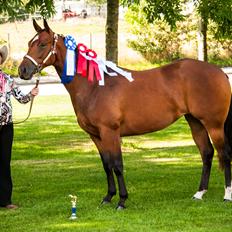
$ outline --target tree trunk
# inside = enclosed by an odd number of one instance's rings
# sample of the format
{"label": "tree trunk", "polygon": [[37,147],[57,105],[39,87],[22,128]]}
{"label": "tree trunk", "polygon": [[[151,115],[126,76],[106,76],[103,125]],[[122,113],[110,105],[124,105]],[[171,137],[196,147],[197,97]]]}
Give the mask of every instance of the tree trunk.
{"label": "tree trunk", "polygon": [[199,21],[199,25],[198,38],[198,59],[203,61],[207,61],[208,60],[207,45],[207,23],[208,23],[206,19],[201,18]]}
{"label": "tree trunk", "polygon": [[106,30],[106,60],[112,61],[117,64],[118,62],[118,27],[119,7],[119,0],[107,0],[107,11]]}

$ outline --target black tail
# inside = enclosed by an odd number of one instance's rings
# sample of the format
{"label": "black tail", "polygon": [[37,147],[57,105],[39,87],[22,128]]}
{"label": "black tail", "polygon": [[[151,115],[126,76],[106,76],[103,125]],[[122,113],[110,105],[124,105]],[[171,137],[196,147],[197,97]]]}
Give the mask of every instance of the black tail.
{"label": "black tail", "polygon": [[[228,143],[231,149],[232,147],[232,98],[231,100],[229,110],[224,126],[225,135]],[[229,154],[229,158],[232,159],[232,154],[230,151]]]}

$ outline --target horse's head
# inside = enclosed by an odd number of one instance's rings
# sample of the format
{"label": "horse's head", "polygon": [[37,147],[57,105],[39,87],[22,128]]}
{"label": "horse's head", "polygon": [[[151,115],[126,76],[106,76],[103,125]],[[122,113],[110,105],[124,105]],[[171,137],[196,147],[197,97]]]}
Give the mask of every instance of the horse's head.
{"label": "horse's head", "polygon": [[29,42],[28,45],[28,51],[26,55],[24,57],[18,69],[20,78],[27,80],[31,79],[33,75],[41,70],[45,67],[54,64],[54,63],[56,59],[55,52],[56,54],[56,44],[58,40],[58,35],[53,32],[49,27],[45,19],[44,20],[44,29],[43,29],[39,26],[35,20],[33,20],[33,25],[37,33]]}

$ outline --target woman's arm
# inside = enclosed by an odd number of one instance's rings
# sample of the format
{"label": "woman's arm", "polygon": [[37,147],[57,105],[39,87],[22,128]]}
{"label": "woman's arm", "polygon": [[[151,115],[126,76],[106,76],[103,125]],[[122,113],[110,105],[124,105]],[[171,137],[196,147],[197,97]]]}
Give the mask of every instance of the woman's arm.
{"label": "woman's arm", "polygon": [[33,98],[31,97],[38,95],[39,89],[35,87],[27,94],[24,94],[20,89],[18,86],[14,85],[13,90],[12,88],[13,95],[20,103],[24,103],[24,104],[28,102]]}

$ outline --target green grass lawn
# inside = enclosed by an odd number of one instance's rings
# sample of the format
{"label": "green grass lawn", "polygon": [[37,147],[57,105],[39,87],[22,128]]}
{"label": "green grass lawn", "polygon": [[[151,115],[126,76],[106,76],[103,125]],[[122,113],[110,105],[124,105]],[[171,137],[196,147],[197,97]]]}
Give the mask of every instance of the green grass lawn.
{"label": "green grass lawn", "polygon": [[[99,204],[102,198],[106,193],[106,178],[96,149],[87,135],[79,128],[68,96],[54,96],[48,97],[40,96],[36,98],[31,118],[23,124],[15,125],[15,136],[12,161],[12,173],[14,185],[13,202],[19,205],[20,209],[9,211],[4,209],[0,210],[0,232],[29,231],[35,232],[70,231],[120,231],[132,231],[185,232],[189,231],[198,232],[210,231],[215,232],[231,231],[232,221],[232,204],[222,202],[224,193],[224,181],[223,174],[218,169],[218,161],[214,160],[209,190],[203,201],[194,201],[190,199],[197,190],[201,172],[201,160],[197,150],[192,142],[188,127],[183,119],[163,131],[142,136],[124,138],[123,143],[125,174],[125,178],[129,194],[129,198],[126,203],[127,208],[123,211],[115,211],[118,195],[114,198],[112,203],[99,208]],[[70,222],[71,206],[68,194],[74,194],[78,196],[77,213],[78,219]],[[28,106],[23,106],[15,103],[15,120],[19,120],[27,114]]]}

